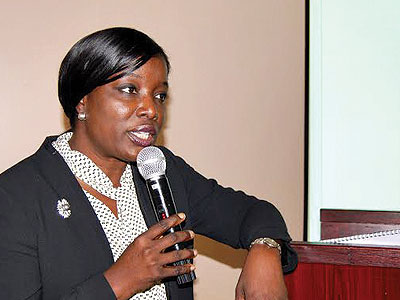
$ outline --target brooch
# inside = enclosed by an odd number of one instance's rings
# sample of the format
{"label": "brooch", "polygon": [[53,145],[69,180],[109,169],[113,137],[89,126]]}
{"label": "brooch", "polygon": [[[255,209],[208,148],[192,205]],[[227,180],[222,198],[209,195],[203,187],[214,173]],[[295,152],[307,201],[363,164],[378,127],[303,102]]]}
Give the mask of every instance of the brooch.
{"label": "brooch", "polygon": [[66,199],[62,198],[61,200],[58,200],[57,205],[57,210],[60,216],[61,216],[65,219],[70,217],[71,216],[71,212],[70,205]]}

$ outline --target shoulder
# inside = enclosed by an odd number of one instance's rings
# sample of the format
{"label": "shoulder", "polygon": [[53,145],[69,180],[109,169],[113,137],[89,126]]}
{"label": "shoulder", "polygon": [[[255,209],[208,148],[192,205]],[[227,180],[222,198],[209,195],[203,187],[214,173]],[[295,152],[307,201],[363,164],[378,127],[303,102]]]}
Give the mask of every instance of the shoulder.
{"label": "shoulder", "polygon": [[5,213],[0,215],[1,222],[10,224],[8,229],[3,231],[3,235],[7,231],[13,232],[18,232],[27,231],[33,228],[34,220],[35,201],[31,201],[37,194],[32,189],[32,181],[35,181],[35,174],[33,164],[33,155],[27,158],[26,158],[0,174],[0,207]]}
{"label": "shoulder", "polygon": [[167,158],[171,158],[176,157],[174,153],[171,150],[164,146],[157,146],[163,153],[166,157]]}
{"label": "shoulder", "polygon": [[157,147],[162,151],[165,156],[166,162],[166,174],[170,181],[170,183],[176,186],[185,187],[185,189],[189,189],[193,181],[192,178],[195,173],[194,169],[189,165],[180,157],[176,155],[169,149],[162,146]]}
{"label": "shoulder", "polygon": [[28,178],[32,173],[34,169],[33,165],[34,155],[32,155],[28,157],[19,162],[2,173],[0,175],[0,187],[3,186],[7,186],[14,183],[15,182],[19,182],[23,183],[24,179]]}
{"label": "shoulder", "polygon": [[168,177],[181,177],[181,179],[184,183],[187,188],[190,189],[193,187],[200,187],[204,189],[209,188],[207,187],[213,188],[217,184],[216,180],[212,178],[208,178],[204,176],[197,171],[182,158],[179,156],[175,155],[172,151],[165,147],[159,147],[165,155],[167,164],[167,170],[166,170]]}
{"label": "shoulder", "polygon": [[164,153],[166,160],[167,165],[166,167],[166,171],[169,177],[170,176],[177,176],[182,177],[183,181],[185,182],[189,182],[194,174],[199,175],[194,169],[194,168],[187,163],[183,158],[175,154],[169,149],[165,147],[161,146],[159,146],[160,150]]}
{"label": "shoulder", "polygon": [[182,168],[191,168],[189,164],[187,164],[185,160],[181,157],[175,154],[169,149],[163,146],[158,146],[158,148],[162,151],[165,156],[167,163],[167,169],[172,166]]}
{"label": "shoulder", "polygon": [[38,182],[38,171],[37,164],[42,162],[45,163],[46,158],[51,152],[51,142],[56,137],[48,137],[41,146],[35,153],[19,162],[2,173],[0,175],[0,190],[2,190],[2,193],[11,194],[19,194],[28,192],[30,186],[34,185],[34,182]]}

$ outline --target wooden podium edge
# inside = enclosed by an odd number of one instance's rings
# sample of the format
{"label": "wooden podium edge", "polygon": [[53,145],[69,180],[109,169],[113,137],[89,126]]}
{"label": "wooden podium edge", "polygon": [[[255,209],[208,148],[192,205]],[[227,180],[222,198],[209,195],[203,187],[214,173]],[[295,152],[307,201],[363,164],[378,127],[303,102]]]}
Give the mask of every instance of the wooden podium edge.
{"label": "wooden podium edge", "polygon": [[340,265],[371,266],[383,267],[400,268],[400,248],[397,246],[364,245],[344,244],[330,244],[315,242],[292,242],[291,244],[297,253],[299,259],[299,263],[318,263]]}

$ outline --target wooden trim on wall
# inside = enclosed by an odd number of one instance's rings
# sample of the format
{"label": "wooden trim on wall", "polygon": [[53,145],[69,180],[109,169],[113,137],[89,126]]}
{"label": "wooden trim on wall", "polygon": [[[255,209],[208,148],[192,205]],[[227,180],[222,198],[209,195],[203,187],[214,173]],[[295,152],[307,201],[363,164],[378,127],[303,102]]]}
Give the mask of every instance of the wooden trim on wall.
{"label": "wooden trim on wall", "polygon": [[351,210],[329,209],[321,209],[320,216],[321,222],[329,222],[352,223],[389,224],[400,224],[400,212],[394,211],[371,211]]}
{"label": "wooden trim on wall", "polygon": [[300,264],[301,263],[318,263],[340,265],[374,266],[385,267],[400,268],[400,248],[395,246],[376,246],[354,245],[336,245],[320,243],[294,242],[291,244],[298,254]]}

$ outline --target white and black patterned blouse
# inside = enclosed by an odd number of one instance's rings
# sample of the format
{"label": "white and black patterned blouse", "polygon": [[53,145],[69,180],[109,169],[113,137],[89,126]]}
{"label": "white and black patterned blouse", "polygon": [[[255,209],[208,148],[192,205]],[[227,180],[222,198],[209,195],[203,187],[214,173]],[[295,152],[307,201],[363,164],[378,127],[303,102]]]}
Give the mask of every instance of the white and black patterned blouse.
{"label": "white and black patterned blouse", "polygon": [[[73,132],[68,132],[59,136],[57,140],[52,143],[53,147],[59,152],[75,176],[101,194],[106,196],[116,201],[118,219],[104,203],[83,189],[99,220],[109,242],[113,254],[114,262],[118,259],[127,247],[133,242],[135,238],[148,229],[139,206],[130,165],[127,165],[125,170],[120,179],[120,187],[115,188],[111,181],[103,171],[91,160],[83,154],[70,148],[69,141],[72,136]],[[166,293],[165,284],[159,284],[144,292],[133,296],[130,300],[167,300]]]}

